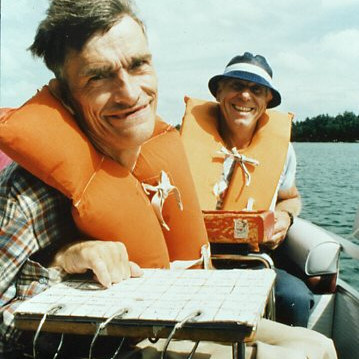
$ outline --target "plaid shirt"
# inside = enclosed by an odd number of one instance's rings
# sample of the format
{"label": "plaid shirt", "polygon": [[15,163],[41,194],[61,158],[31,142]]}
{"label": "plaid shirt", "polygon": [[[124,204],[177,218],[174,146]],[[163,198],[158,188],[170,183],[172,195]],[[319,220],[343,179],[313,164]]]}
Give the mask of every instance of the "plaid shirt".
{"label": "plaid shirt", "polygon": [[22,301],[42,291],[55,282],[61,280],[61,272],[55,268],[46,268],[58,249],[73,239],[78,238],[79,234],[73,222],[71,214],[71,201],[54,189],[48,186],[14,163],[0,172],[0,357],[5,348],[14,346],[21,333],[14,328],[13,315],[14,311]]}

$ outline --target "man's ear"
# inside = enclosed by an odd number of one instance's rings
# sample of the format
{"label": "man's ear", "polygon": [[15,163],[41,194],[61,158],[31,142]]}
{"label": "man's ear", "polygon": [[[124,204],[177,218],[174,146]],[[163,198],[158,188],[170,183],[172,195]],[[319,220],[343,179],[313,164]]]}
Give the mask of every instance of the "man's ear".
{"label": "man's ear", "polygon": [[223,80],[221,81],[219,81],[217,85],[216,91],[216,95],[215,97],[217,102],[220,102],[220,95],[223,89]]}
{"label": "man's ear", "polygon": [[65,93],[66,91],[63,86],[58,79],[54,78],[49,81],[48,86],[50,91],[54,97],[56,97],[71,114],[74,115],[74,111],[70,105],[66,95]]}
{"label": "man's ear", "polygon": [[59,100],[61,100],[61,94],[59,81],[55,78],[54,78],[50,80],[48,84],[49,89],[53,96],[57,98]]}
{"label": "man's ear", "polygon": [[273,99],[273,95],[271,90],[269,88],[267,91],[267,106],[269,102]]}
{"label": "man's ear", "polygon": [[220,96],[219,96],[221,91],[220,87],[218,87],[216,92],[216,96],[215,97],[217,102],[220,102]]}

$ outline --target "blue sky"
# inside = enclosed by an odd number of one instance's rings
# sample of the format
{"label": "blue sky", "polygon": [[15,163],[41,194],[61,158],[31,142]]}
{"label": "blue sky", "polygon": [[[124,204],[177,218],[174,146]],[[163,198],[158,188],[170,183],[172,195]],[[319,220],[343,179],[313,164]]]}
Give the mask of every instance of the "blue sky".
{"label": "blue sky", "polygon": [[[180,123],[184,110],[183,95],[206,99],[212,99],[207,86],[209,77],[223,72],[224,67],[233,56],[248,51],[265,56],[273,68],[274,80],[282,95],[283,101],[280,110],[293,112],[298,120],[324,113],[335,115],[348,110],[359,114],[359,1],[355,0],[212,0],[136,0],[139,15],[145,22],[159,80],[159,114],[168,122],[175,124]],[[1,106],[12,107],[19,106],[52,77],[41,61],[33,58],[26,49],[32,42],[38,23],[44,16],[49,0],[1,0]]]}

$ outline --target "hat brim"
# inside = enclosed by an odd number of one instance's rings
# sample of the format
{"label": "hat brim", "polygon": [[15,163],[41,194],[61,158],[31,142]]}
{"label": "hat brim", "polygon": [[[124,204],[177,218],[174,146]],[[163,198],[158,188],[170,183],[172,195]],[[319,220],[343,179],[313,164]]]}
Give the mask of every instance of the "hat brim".
{"label": "hat brim", "polygon": [[256,83],[266,87],[270,89],[273,97],[271,101],[267,104],[267,108],[272,108],[278,106],[281,102],[281,96],[278,90],[277,90],[266,80],[262,77],[258,75],[251,73],[243,71],[231,71],[221,75],[217,75],[213,77],[209,80],[208,85],[210,91],[213,96],[216,97],[218,86],[219,81],[226,78],[234,78]]}

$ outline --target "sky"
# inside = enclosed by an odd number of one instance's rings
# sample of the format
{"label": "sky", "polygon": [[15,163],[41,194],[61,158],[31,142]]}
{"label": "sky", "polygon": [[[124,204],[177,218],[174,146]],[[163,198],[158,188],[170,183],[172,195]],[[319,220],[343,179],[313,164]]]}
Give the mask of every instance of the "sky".
{"label": "sky", "polygon": [[[159,98],[158,113],[166,121],[175,125],[181,122],[184,110],[184,95],[213,101],[207,86],[209,78],[222,72],[231,58],[246,51],[265,56],[273,69],[273,79],[282,96],[282,104],[277,109],[294,113],[298,121],[321,114],[336,115],[349,110],[359,115],[359,0],[353,0],[149,0],[136,0],[139,16],[144,20],[159,80]],[[0,71],[2,107],[16,107],[21,105],[49,80],[52,76],[40,59],[33,58],[27,49],[31,44],[40,21],[44,18],[48,0],[1,0],[1,60]]]}

